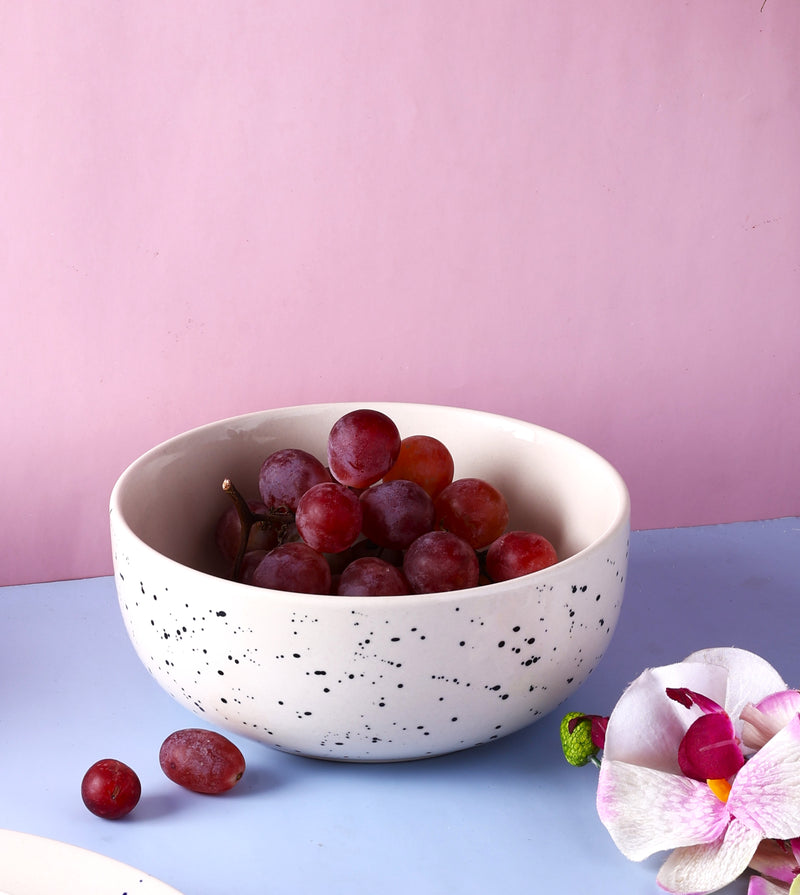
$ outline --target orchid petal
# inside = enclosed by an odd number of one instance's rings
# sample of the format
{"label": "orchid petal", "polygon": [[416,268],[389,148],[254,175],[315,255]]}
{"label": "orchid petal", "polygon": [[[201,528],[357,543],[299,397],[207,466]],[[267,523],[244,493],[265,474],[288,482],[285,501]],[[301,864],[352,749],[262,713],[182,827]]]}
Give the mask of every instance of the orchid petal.
{"label": "orchid petal", "polygon": [[792,720],[793,715],[800,712],[800,690],[783,690],[770,694],[759,702],[756,707],[765,714],[783,719],[786,725]]}
{"label": "orchid petal", "polygon": [[594,745],[599,749],[604,750],[606,733],[608,721],[608,717],[598,716],[591,716],[591,738]]}
{"label": "orchid petal", "polygon": [[750,862],[749,867],[759,873],[772,879],[790,883],[800,871],[797,858],[789,844],[781,840],[766,839],[761,842]]}
{"label": "orchid petal", "polygon": [[702,663],[689,663],[685,662],[646,670],[626,689],[610,716],[605,739],[604,760],[618,760],[676,774],[681,773],[677,758],[680,742],[694,718],[692,713],[670,699],[665,698],[665,691],[669,688],[688,687],[694,691],[703,693],[713,700],[723,701],[727,690],[727,672],[723,667]]}
{"label": "orchid petal", "polygon": [[741,736],[744,746],[753,749],[759,749],[773,736],[791,721],[792,717],[800,711],[800,690],[784,690],[772,694],[763,699],[756,706],[748,704],[742,708],[740,715],[742,722]]}
{"label": "orchid petal", "polygon": [[742,710],[740,714],[741,726],[741,740],[743,747],[751,753],[759,750],[786,725],[774,717],[764,713],[755,706],[748,704]]}
{"label": "orchid petal", "polygon": [[662,866],[657,879],[658,884],[667,891],[679,895],[693,895],[697,893],[710,893],[722,888],[737,878],[746,868],[760,841],[760,834],[733,818],[725,833],[712,842],[674,850]]}
{"label": "orchid petal", "polygon": [[598,815],[621,852],[631,860],[641,860],[658,851],[713,841],[722,835],[729,820],[726,806],[711,791],[708,786],[685,777],[622,762],[612,761],[604,757],[600,769],[597,796]]}
{"label": "orchid petal", "polygon": [[790,892],[788,884],[777,883],[759,876],[752,876],[748,885],[747,895],[786,895]]}
{"label": "orchid petal", "polygon": [[728,811],[739,820],[760,833],[761,838],[790,839],[800,836],[800,714],[799,714],[748,761],[735,778],[727,804]]}
{"label": "orchid petal", "polygon": [[687,708],[689,708],[695,705],[702,711],[708,713],[724,713],[724,708],[703,694],[696,692],[684,687],[685,688],[667,688],[667,696]]}
{"label": "orchid petal", "polygon": [[[727,692],[720,703],[732,718],[738,718],[743,707],[748,703],[756,704],[762,699],[774,693],[787,689],[787,685],[771,664],[757,654],[737,648],[710,648],[693,653],[684,660],[688,663],[704,662],[726,669],[729,676]],[[699,691],[716,699],[715,695],[702,689]]]}

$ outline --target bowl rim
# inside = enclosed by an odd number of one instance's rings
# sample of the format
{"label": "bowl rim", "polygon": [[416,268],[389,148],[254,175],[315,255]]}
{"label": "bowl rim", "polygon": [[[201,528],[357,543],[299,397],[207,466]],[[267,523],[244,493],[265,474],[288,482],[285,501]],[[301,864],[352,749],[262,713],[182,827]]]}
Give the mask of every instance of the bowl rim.
{"label": "bowl rim", "polygon": [[[355,608],[388,604],[400,606],[425,602],[443,603],[468,600],[517,588],[521,582],[535,582],[536,578],[557,568],[568,570],[575,565],[589,552],[598,551],[623,531],[630,532],[630,494],[626,483],[616,467],[594,449],[570,436],[539,424],[502,414],[450,405],[391,401],[338,401],[289,405],[250,412],[219,419],[190,428],[161,441],[130,462],[116,480],[109,497],[109,513],[114,519],[114,525],[160,561],[210,581],[224,583],[228,595],[255,596],[262,598],[266,592],[272,601],[280,602],[339,605]],[[166,449],[209,429],[249,421],[273,414],[300,414],[305,412],[341,410],[343,414],[361,407],[380,410],[390,415],[392,408],[408,408],[432,411],[454,411],[517,427],[523,426],[564,442],[592,457],[605,469],[619,499],[617,512],[602,534],[577,552],[545,569],[512,579],[455,590],[436,593],[381,596],[349,596],[333,594],[312,594],[261,588],[199,570],[171,558],[142,539],[128,523],[120,505],[121,493],[138,468]]]}

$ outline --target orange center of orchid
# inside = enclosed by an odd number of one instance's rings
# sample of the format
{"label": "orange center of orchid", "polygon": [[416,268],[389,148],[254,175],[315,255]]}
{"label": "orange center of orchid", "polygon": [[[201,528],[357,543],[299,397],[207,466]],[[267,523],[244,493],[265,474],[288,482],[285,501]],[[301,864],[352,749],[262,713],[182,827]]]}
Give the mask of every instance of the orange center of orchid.
{"label": "orange center of orchid", "polygon": [[720,778],[718,779],[708,779],[707,784],[711,790],[723,803],[727,802],[731,789],[731,785],[726,778]]}

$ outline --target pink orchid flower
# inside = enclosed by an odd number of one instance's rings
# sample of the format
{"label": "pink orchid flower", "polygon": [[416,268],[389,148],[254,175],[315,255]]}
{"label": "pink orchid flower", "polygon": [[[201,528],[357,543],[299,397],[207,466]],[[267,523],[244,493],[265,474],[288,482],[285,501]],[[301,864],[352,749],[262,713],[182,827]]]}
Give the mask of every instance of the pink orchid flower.
{"label": "pink orchid flower", "polygon": [[632,860],[642,860],[659,851],[674,849],[659,871],[658,884],[668,892],[684,895],[715,892],[745,872],[763,839],[790,840],[800,837],[800,694],[790,690],[770,663],[743,649],[702,650],[673,665],[646,670],[625,692],[609,718],[597,792],[597,812],[621,852]]}

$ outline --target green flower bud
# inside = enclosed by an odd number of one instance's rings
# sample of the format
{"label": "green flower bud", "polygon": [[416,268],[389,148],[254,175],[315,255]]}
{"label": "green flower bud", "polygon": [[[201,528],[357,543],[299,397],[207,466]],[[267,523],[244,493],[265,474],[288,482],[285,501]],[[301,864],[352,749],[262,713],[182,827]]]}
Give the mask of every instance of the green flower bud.
{"label": "green flower bud", "polygon": [[[583,766],[596,756],[599,751],[599,747],[592,742],[592,723],[589,717],[581,712],[570,712],[563,717],[560,727],[560,735],[562,748],[566,761],[575,766]],[[583,719],[572,724],[577,719]]]}

